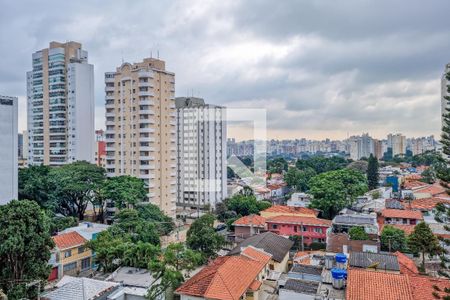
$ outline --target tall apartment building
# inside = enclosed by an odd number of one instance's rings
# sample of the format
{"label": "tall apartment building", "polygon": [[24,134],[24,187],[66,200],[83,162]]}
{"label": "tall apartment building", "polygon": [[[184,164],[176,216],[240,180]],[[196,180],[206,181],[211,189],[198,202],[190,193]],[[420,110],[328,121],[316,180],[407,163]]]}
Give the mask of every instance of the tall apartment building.
{"label": "tall apartment building", "polygon": [[96,130],[95,133],[95,140],[96,144],[95,153],[95,161],[96,165],[97,165],[104,168],[106,167],[106,144],[105,140],[104,131],[102,130]]}
{"label": "tall apartment building", "polygon": [[18,97],[0,96],[0,174],[0,205],[6,204],[10,201],[18,197]]}
{"label": "tall apartment building", "polygon": [[374,155],[377,159],[382,159],[384,153],[383,150],[383,146],[382,141],[377,139],[373,139],[373,143]]}
{"label": "tall apartment building", "polygon": [[192,97],[189,98],[183,97],[176,98],[177,118],[177,174],[178,178],[177,201],[177,206],[182,207],[186,210],[203,210],[209,208],[214,209],[216,204],[226,198],[227,194],[227,172],[226,157],[227,153],[225,108],[220,106],[205,104],[204,99]]}
{"label": "tall apartment building", "polygon": [[81,44],[76,42],[61,43],[57,42],[51,42],[49,48],[43,49],[32,54],[32,71],[27,72],[27,98],[29,153],[28,164],[60,165],[80,160],[94,162],[94,76],[93,65],[88,63],[88,52],[82,49]]}
{"label": "tall apartment building", "polygon": [[[446,97],[450,97],[450,63],[448,64],[447,64],[445,68],[444,73],[442,76],[441,83],[441,112],[442,116],[448,113],[450,113],[445,110],[450,107],[449,102],[450,101],[444,98]],[[441,130],[444,125],[444,121],[443,117],[441,117]]]}
{"label": "tall apartment building", "polygon": [[176,116],[174,92],[175,86],[175,74],[165,70],[165,62],[159,59],[145,58],[141,63],[124,63],[113,72],[105,73],[106,111],[106,129],[105,133],[106,145],[106,168],[108,176],[131,175],[143,179],[148,189],[148,201],[158,206],[169,216],[175,217],[176,203]]}
{"label": "tall apartment building", "polygon": [[406,154],[406,138],[405,136],[401,134],[397,134],[393,135],[394,134],[389,134],[387,138],[388,142],[388,147],[392,148],[392,156],[394,157],[397,155],[402,155]]}
{"label": "tall apartment building", "polygon": [[365,133],[360,136],[354,136],[350,137],[347,141],[348,145],[348,151],[350,155],[350,158],[354,160],[358,160],[364,157],[367,158],[371,155],[369,154],[374,154],[374,144],[373,140],[369,135],[368,133]]}

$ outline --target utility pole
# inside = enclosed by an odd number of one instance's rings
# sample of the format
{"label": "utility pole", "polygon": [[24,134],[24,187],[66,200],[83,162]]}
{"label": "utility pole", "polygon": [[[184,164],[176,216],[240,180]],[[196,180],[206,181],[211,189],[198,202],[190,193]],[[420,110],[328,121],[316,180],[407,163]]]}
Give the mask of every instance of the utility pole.
{"label": "utility pole", "polygon": [[304,233],[303,222],[301,222],[301,243],[302,253],[304,250],[304,235],[303,237]]}

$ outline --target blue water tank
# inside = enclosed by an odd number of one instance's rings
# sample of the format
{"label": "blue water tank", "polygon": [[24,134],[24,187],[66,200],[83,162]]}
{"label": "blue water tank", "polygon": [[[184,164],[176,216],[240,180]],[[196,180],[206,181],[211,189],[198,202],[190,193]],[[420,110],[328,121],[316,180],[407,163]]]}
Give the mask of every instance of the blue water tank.
{"label": "blue water tank", "polygon": [[336,268],[332,268],[334,269],[331,269],[332,278],[335,279],[346,279],[347,277],[347,271],[343,269]]}
{"label": "blue water tank", "polygon": [[345,254],[343,253],[339,253],[335,255],[336,259],[336,262],[339,263],[344,263],[344,265],[347,260],[347,258]]}

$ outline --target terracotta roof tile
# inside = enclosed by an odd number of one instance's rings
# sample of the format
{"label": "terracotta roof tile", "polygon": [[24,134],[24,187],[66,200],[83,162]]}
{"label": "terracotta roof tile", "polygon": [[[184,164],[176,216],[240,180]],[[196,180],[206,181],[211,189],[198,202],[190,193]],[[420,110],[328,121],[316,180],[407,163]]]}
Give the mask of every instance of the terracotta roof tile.
{"label": "terracotta roof tile", "polygon": [[422,193],[430,194],[433,196],[445,192],[445,188],[440,185],[439,183],[434,183],[436,184],[426,186],[422,188],[422,187],[415,190],[414,189],[414,193],[419,193],[424,194]]}
{"label": "terracotta roof tile", "polygon": [[349,269],[348,276],[346,294],[346,300],[353,300],[411,300],[413,299],[408,278],[406,275],[355,269]]}
{"label": "terracotta roof tile", "polygon": [[318,212],[316,210],[303,207],[295,207],[279,205],[275,205],[271,207],[270,207],[263,211],[262,212],[262,213],[266,212],[271,213],[278,213],[295,214],[299,214],[317,216]]}
{"label": "terracotta roof tile", "polygon": [[331,226],[331,220],[319,219],[320,218],[310,217],[295,216],[289,215],[280,215],[274,217],[268,218],[266,222],[269,223],[274,223],[295,224],[312,225],[321,226]]}
{"label": "terracotta roof tile", "polygon": [[54,241],[57,248],[61,250],[83,245],[88,241],[84,238],[78,233],[74,231],[74,232],[65,233],[52,237],[53,241]]}
{"label": "terracotta roof tile", "polygon": [[249,226],[252,224],[256,227],[265,227],[266,220],[264,217],[257,215],[252,214],[252,215],[242,217],[234,222],[233,225],[242,226]]}
{"label": "terracotta roof tile", "polygon": [[249,285],[249,289],[253,291],[257,291],[260,287],[262,284],[262,282],[257,280],[254,280],[250,286]]}
{"label": "terracotta roof tile", "polygon": [[419,211],[408,210],[388,209],[383,209],[382,212],[382,216],[386,218],[400,218],[415,219],[419,220],[423,219],[422,213]]}
{"label": "terracotta roof tile", "polygon": [[[417,276],[408,276],[410,281],[413,298],[414,300],[437,299],[433,296],[433,292],[435,292],[441,297],[449,295],[445,292],[445,288],[450,289],[450,281],[447,279],[442,279],[434,278],[426,276],[421,276],[415,275]],[[438,288],[441,291],[435,290],[434,286]]]}
{"label": "terracotta roof tile", "polygon": [[423,188],[429,186],[427,183],[416,180],[407,180],[403,185],[404,188],[407,189],[415,190],[419,188]]}
{"label": "terracotta roof tile", "polygon": [[228,256],[218,258],[187,281],[176,290],[176,294],[182,294],[196,296],[210,299],[231,300],[237,300],[249,289],[257,288],[255,281],[257,276],[270,260],[271,255],[252,247],[248,247],[242,251],[243,254],[239,256]]}
{"label": "terracotta roof tile", "polygon": [[424,211],[428,211],[433,209],[438,203],[445,203],[450,204],[450,200],[434,197],[430,198],[428,198],[416,199],[411,201],[411,206],[406,202],[405,201],[404,206],[407,208],[411,207],[412,210],[413,209]]}
{"label": "terracotta roof tile", "polygon": [[410,258],[404,254],[398,251],[394,253],[397,256],[400,267],[400,272],[403,274],[413,275],[419,273],[418,269],[414,261]]}

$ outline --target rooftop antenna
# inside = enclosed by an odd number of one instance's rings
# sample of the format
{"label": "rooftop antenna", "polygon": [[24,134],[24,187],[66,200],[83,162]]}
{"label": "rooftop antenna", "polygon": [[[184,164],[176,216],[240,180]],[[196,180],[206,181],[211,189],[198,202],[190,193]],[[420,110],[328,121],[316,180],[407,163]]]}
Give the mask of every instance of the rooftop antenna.
{"label": "rooftop antenna", "polygon": [[122,65],[124,63],[123,50],[121,51],[121,55]]}
{"label": "rooftop antenna", "polygon": [[150,52],[150,58],[152,58],[152,49]]}
{"label": "rooftop antenna", "polygon": [[159,50],[157,50],[157,59],[159,59]]}

